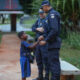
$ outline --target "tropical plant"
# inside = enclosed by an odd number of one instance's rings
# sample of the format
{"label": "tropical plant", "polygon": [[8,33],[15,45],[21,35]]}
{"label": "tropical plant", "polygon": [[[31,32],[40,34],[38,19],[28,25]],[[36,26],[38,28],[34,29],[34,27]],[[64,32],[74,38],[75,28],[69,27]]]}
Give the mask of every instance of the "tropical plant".
{"label": "tropical plant", "polygon": [[30,14],[32,9],[32,5],[29,4],[31,4],[33,0],[19,0],[19,4],[20,3],[22,7],[24,12],[28,14]]}
{"label": "tropical plant", "polygon": [[[76,30],[74,29],[79,30],[80,30],[77,26],[78,21],[80,16],[79,17],[80,9],[80,0],[56,0],[51,4],[55,6],[53,6],[53,7],[60,12],[62,16],[62,20],[66,22],[67,23],[67,27],[68,27],[72,30]],[[49,1],[52,2],[52,0]],[[55,4],[56,5],[54,5],[54,4]],[[71,26],[71,24],[72,24],[72,25]]]}
{"label": "tropical plant", "polygon": [[[67,28],[65,29],[69,28],[67,29],[74,30],[79,30],[80,31],[79,27],[76,25],[78,25],[78,21],[80,17],[79,13],[80,15],[80,0],[49,0],[51,4],[54,9],[60,12],[62,19],[62,23],[64,23],[64,25],[63,26]],[[32,2],[33,10],[34,12],[38,12],[37,11],[40,7],[40,5],[43,0],[36,0]]]}

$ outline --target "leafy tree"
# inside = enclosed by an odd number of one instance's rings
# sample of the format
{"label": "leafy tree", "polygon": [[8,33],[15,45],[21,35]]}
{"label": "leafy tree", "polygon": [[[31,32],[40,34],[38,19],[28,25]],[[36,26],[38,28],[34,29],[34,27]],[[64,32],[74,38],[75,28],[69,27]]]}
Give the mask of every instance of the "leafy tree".
{"label": "leafy tree", "polygon": [[[62,22],[63,28],[64,26],[66,30],[67,28],[71,30],[71,31],[75,30],[79,30],[80,31],[79,27],[76,25],[78,25],[78,21],[80,17],[79,13],[80,15],[80,0],[49,0],[51,4],[54,9],[60,12],[62,18]],[[38,12],[37,11],[40,7],[40,5],[43,0],[36,0],[32,2],[33,10],[34,12]]]}
{"label": "leafy tree", "polygon": [[32,8],[33,6],[32,11],[33,13],[37,13],[41,5],[41,2],[44,0],[36,0],[32,2]]}
{"label": "leafy tree", "polygon": [[77,25],[78,23],[78,22],[80,15],[79,16],[80,10],[80,0],[54,0],[54,2],[51,1],[53,0],[50,0],[50,1],[54,8],[60,12],[63,20],[65,22],[65,26],[67,23],[67,27],[71,29],[69,30],[76,30],[74,29],[79,30],[80,30]]}
{"label": "leafy tree", "polygon": [[25,13],[29,13],[30,14],[32,9],[32,5],[31,4],[33,0],[19,0],[19,2],[23,8],[23,10]]}

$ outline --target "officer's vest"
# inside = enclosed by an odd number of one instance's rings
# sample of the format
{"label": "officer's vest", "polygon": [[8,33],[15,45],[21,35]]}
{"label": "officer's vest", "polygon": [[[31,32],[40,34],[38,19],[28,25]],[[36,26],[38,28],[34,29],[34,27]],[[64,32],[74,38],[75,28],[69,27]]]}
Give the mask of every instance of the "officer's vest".
{"label": "officer's vest", "polygon": [[43,27],[43,21],[42,23],[41,19],[38,19],[38,27]]}
{"label": "officer's vest", "polygon": [[[43,24],[45,22],[40,19],[38,19],[38,28],[41,27],[43,27]],[[39,36],[44,34],[45,33],[37,32],[36,37],[37,40]]]}

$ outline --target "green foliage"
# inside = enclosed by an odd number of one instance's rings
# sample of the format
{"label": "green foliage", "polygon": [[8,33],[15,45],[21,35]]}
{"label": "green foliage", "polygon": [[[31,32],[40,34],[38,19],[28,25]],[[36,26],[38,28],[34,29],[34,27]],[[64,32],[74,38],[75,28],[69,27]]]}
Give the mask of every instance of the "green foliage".
{"label": "green foliage", "polygon": [[[77,27],[78,24],[77,23],[80,17],[79,12],[80,14],[80,0],[56,0],[52,1],[54,0],[49,0],[51,4],[54,9],[60,12],[62,21],[65,23],[64,26],[65,24],[65,28],[67,23],[67,27],[68,27],[72,30],[78,30]],[[37,12],[40,7],[41,3],[43,0],[36,0],[32,2],[33,10],[33,12],[36,12],[37,14]],[[74,24],[71,24],[72,23]],[[69,25],[70,24],[72,25]],[[79,30],[80,30],[80,29],[79,28]]]}
{"label": "green foliage", "polygon": [[31,4],[33,0],[19,0],[19,2],[23,8],[23,10],[25,13],[29,13],[30,15],[32,6]]}
{"label": "green foliage", "polygon": [[80,51],[80,33],[76,32],[68,32],[68,35],[66,41],[65,39],[65,43],[66,43],[73,49],[79,49]]}
{"label": "green foliage", "polygon": [[[61,13],[62,21],[66,23],[64,24],[66,28],[67,27],[71,29],[69,30],[76,30],[77,28],[77,23],[79,19],[80,7],[80,0],[53,0],[55,1],[51,3],[54,8],[55,9]],[[71,24],[72,23],[74,24]],[[72,25],[69,25],[70,24]],[[66,25],[67,25],[67,26],[66,27]]]}
{"label": "green foliage", "polygon": [[[64,41],[63,40],[62,45],[60,52],[60,55],[61,59],[62,59],[70,63],[80,69],[80,58],[79,60],[80,56],[80,50],[79,49],[75,49],[71,48],[70,44],[67,44],[68,41]],[[75,80],[80,80],[80,76],[75,76]],[[74,34],[73,32],[72,34]]]}
{"label": "green foliage", "polygon": [[27,20],[24,20],[22,24],[24,24],[26,28],[32,28],[33,24],[36,22],[37,18],[31,18]]}
{"label": "green foliage", "polygon": [[23,15],[24,14],[21,14],[17,15],[17,18],[20,19]]}
{"label": "green foliage", "polygon": [[0,42],[1,44],[2,35],[1,31],[0,34]]}
{"label": "green foliage", "polygon": [[24,24],[34,24],[36,22],[37,18],[32,18],[28,20],[26,20],[25,19]]}
{"label": "green foliage", "polygon": [[32,2],[32,8],[33,6],[32,11],[32,13],[38,14],[37,13],[41,5],[41,2],[44,0],[36,0]]}
{"label": "green foliage", "polygon": [[35,33],[31,31],[27,31],[26,34],[28,34],[33,37],[35,37]]}
{"label": "green foliage", "polygon": [[70,49],[70,45],[65,43],[66,42],[63,42],[62,47],[60,53],[60,57],[64,60],[70,63],[79,68],[80,68],[80,58],[79,60],[80,56],[80,50],[71,48]]}
{"label": "green foliage", "polygon": [[[68,34],[68,38],[65,40],[63,40],[62,45],[60,52],[60,57],[64,60],[72,64],[78,68],[80,69],[80,58],[79,60],[80,56],[80,33],[70,32]],[[80,76],[75,76],[75,80],[80,80]]]}

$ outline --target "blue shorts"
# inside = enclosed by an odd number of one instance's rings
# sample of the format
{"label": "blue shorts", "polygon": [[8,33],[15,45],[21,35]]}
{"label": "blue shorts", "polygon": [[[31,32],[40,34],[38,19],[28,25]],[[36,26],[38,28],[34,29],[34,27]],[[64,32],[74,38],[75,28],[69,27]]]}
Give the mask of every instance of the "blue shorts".
{"label": "blue shorts", "polygon": [[31,69],[29,59],[25,57],[21,57],[20,60],[21,70],[22,74],[22,78],[30,77],[31,73]]}

